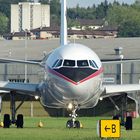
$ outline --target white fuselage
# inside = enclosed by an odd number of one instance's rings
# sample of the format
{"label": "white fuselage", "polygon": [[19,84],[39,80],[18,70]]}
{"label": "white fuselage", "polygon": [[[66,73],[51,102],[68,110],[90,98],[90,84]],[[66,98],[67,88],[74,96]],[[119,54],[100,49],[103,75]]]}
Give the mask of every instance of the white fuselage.
{"label": "white fuselage", "polygon": [[83,45],[77,44],[69,44],[58,48],[51,53],[47,60],[45,64],[46,80],[47,81],[43,83],[42,88],[41,94],[42,96],[41,100],[43,104],[44,105],[48,107],[61,108],[66,108],[69,103],[73,102],[77,104],[79,108],[87,108],[94,107],[97,103],[102,92],[102,76],[103,70],[101,62],[99,58],[92,50],[87,47]]}

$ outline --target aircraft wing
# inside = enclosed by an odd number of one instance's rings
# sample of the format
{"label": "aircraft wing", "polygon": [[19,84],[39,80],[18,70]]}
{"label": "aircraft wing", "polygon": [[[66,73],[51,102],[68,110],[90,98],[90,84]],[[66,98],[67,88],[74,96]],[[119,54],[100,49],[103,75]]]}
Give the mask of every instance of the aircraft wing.
{"label": "aircraft wing", "polygon": [[33,61],[21,60],[12,59],[0,58],[0,62],[6,63],[10,63],[13,62],[17,63],[30,64],[37,65],[41,65],[41,63],[36,61]]}
{"label": "aircraft wing", "polygon": [[128,59],[124,60],[120,60],[116,59],[118,60],[106,60],[102,61],[102,64],[118,64],[125,63],[136,62],[140,62],[140,59],[130,59],[126,60]]}
{"label": "aircraft wing", "polygon": [[[140,91],[140,84],[124,84],[120,85],[118,84],[116,85],[104,85],[104,90],[103,97],[106,97],[118,95],[124,93],[128,92],[127,93],[136,91]],[[103,64],[118,64],[132,62],[140,62],[140,59],[130,59],[126,60],[112,60],[102,61]]]}
{"label": "aircraft wing", "polygon": [[27,95],[34,96],[40,96],[38,90],[38,86],[40,85],[37,84],[23,83],[9,82],[5,81],[1,81],[0,84],[0,91],[3,91],[1,92],[2,94],[4,90],[6,92],[4,93],[9,93],[9,91],[15,91],[15,92]]}
{"label": "aircraft wing", "polygon": [[104,85],[103,89],[104,87],[104,90],[103,97],[107,97],[121,94],[122,93],[127,93],[125,92],[129,93],[128,92],[140,91],[140,84],[123,84],[121,85]]}

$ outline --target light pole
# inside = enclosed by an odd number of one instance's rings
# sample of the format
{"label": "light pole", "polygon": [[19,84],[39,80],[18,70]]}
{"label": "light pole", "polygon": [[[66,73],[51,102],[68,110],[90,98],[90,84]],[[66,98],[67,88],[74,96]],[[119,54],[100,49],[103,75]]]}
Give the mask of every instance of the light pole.
{"label": "light pole", "polygon": [[[25,45],[24,43],[25,47],[25,61],[27,61],[27,35],[28,37],[27,33],[28,33],[27,29],[25,29],[25,43],[24,41]],[[25,73],[24,78],[25,78],[24,83],[27,83],[27,64],[25,64],[25,70],[24,75]]]}
{"label": "light pole", "polygon": [[[25,47],[25,60],[26,62],[28,58],[27,53],[27,44],[28,34],[28,30],[26,28],[24,34],[25,32],[25,45],[24,43]],[[25,71],[24,75],[25,73],[24,77],[25,79],[24,83],[25,83],[29,82],[27,80],[28,76],[27,78],[27,64],[25,64]],[[31,99],[31,103],[30,106],[31,104],[30,109],[30,114],[32,118],[33,116],[33,101]]]}
{"label": "light pole", "polygon": [[123,55],[119,55],[121,63],[120,66],[120,84],[123,84],[123,65],[122,61],[124,57]]}
{"label": "light pole", "polygon": [[122,53],[123,48],[122,47],[119,47],[114,49],[115,51],[115,55],[116,53],[117,59],[118,57],[121,62],[120,64],[117,64],[117,84],[123,84],[123,65],[122,61],[124,57],[124,55]]}

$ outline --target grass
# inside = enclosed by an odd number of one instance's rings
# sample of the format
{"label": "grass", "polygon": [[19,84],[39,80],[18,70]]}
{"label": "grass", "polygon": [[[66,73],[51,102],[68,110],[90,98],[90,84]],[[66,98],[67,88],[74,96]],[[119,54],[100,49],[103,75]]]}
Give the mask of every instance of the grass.
{"label": "grass", "polygon": [[[96,127],[97,121],[101,119],[105,119],[106,118],[96,117],[83,117],[79,118],[80,122],[83,124],[83,128],[81,129],[68,129],[65,127],[66,121],[69,119],[67,118],[54,118],[48,117],[44,118],[34,117],[35,118],[26,117],[25,119],[24,128],[22,129],[18,129],[14,126],[10,126],[12,127],[10,129],[6,129],[0,128],[0,140],[26,140],[24,139],[31,140],[100,140],[96,133]],[[135,128],[131,131],[126,131],[123,127],[121,131],[121,136],[120,140],[139,140],[140,138],[140,118],[138,119],[133,119],[133,128]],[[41,128],[38,127],[38,124],[40,120],[43,122],[44,126]]]}

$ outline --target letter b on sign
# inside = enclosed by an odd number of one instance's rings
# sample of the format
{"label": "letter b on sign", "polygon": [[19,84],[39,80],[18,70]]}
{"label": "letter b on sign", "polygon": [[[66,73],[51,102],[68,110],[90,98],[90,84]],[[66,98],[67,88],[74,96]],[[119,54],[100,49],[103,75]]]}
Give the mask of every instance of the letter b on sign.
{"label": "letter b on sign", "polygon": [[114,124],[112,124],[112,133],[116,133],[116,125]]}

